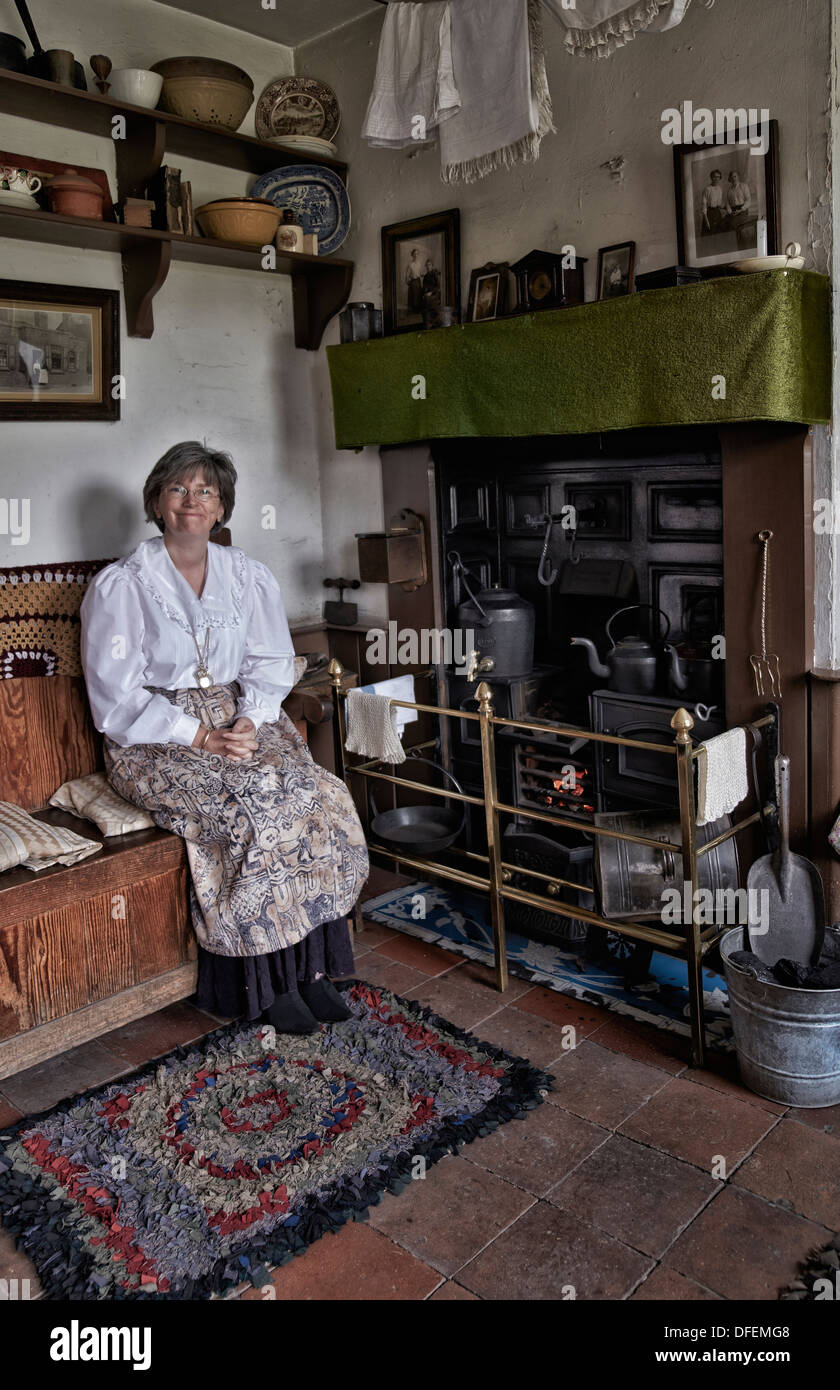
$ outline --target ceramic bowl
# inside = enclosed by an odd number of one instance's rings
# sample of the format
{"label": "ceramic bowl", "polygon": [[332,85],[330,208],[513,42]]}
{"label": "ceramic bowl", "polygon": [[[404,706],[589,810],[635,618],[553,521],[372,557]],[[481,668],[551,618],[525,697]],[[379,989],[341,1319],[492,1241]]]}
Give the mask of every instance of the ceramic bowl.
{"label": "ceramic bowl", "polygon": [[203,234],[210,238],[237,243],[258,248],[272,243],[278,226],[282,219],[282,211],[265,199],[218,199],[195,210],[195,218]]}
{"label": "ceramic bowl", "polygon": [[151,109],[156,107],[161,94],[163,79],[161,75],[149,70],[129,68],[115,70],[110,73],[108,80],[110,84],[109,98],[115,100],[142,107]]}
{"label": "ceramic bowl", "polygon": [[165,79],[172,77],[217,77],[236,82],[249,87],[253,90],[253,81],[245,71],[232,64],[220,60],[201,57],[188,56],[166,59],[151,65],[151,70],[159,74]]}
{"label": "ceramic bowl", "polygon": [[238,129],[253,101],[253,89],[241,83],[218,77],[182,76],[171,77],[165,76],[160,101],[161,108],[176,115],[207,124],[223,127],[234,131]]}

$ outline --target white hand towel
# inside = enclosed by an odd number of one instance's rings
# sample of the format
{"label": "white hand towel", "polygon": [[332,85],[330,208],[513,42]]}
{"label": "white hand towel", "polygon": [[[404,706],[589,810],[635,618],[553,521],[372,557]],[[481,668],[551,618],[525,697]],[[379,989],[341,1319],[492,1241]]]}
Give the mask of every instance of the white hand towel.
{"label": "white hand towel", "polygon": [[449,4],[441,0],[419,3],[400,0],[388,4],[381,34],[374,83],[361,134],[372,146],[402,148],[434,135],[439,124],[453,116],[460,107],[460,97],[453,73]]}
{"label": "white hand towel", "polygon": [[347,733],[345,745],[348,752],[357,753],[368,759],[377,759],[389,764],[402,764],[406,757],[396,726],[396,711],[392,708],[388,697],[364,692],[355,688],[347,692],[346,701]]}
{"label": "white hand towel", "polygon": [[747,751],[746,730],[739,726],[701,744],[697,754],[698,774],[697,826],[706,825],[732,812],[748,796]]}
{"label": "white hand towel", "polygon": [[[390,699],[411,702],[416,702],[414,676],[404,675],[361,687],[362,692],[390,697]],[[401,738],[405,724],[418,720],[418,711],[397,707],[391,710],[394,715],[396,731]]]}
{"label": "white hand towel", "polygon": [[451,7],[452,47],[455,77],[461,97],[461,109],[440,127],[442,180],[473,182],[500,168],[538,158],[542,136],[555,129],[545,69],[539,0],[454,0]]}

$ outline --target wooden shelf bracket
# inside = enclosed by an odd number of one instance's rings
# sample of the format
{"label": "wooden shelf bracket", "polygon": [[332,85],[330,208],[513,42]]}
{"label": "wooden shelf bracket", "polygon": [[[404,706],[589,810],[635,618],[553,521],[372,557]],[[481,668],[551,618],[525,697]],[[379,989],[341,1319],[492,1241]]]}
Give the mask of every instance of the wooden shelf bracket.
{"label": "wooden shelf bracket", "polygon": [[127,329],[129,336],[150,339],[154,333],[153,301],[166,279],[171,262],[171,243],[167,241],[157,241],[124,248],[122,261]]}

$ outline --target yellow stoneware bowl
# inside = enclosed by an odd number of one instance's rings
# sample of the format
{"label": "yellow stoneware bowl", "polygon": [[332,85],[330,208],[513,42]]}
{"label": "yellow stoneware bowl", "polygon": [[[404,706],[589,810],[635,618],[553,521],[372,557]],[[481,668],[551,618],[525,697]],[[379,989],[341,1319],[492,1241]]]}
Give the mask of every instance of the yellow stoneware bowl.
{"label": "yellow stoneware bowl", "polygon": [[206,237],[258,248],[272,243],[278,226],[282,218],[282,211],[267,200],[242,198],[216,200],[197,208],[195,218],[201,230]]}
{"label": "yellow stoneware bowl", "polygon": [[235,131],[239,128],[253,101],[253,89],[241,82],[218,76],[199,76],[198,75],[164,76],[159,105],[166,111],[185,118]]}

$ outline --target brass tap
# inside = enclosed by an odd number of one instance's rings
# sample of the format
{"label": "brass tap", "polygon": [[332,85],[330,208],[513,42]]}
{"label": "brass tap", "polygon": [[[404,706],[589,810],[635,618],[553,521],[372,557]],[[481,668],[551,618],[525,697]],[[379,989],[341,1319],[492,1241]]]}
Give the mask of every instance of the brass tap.
{"label": "brass tap", "polygon": [[484,674],[493,670],[495,665],[494,659],[486,656],[479,659],[479,652],[474,648],[470,654],[466,677],[468,682],[472,682],[476,680],[480,674]]}

